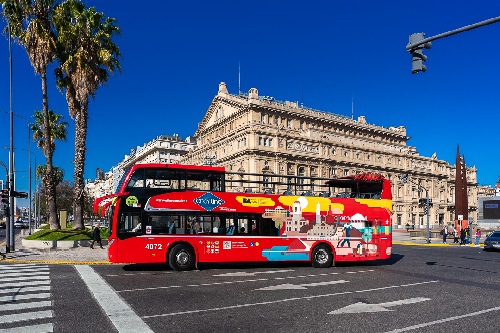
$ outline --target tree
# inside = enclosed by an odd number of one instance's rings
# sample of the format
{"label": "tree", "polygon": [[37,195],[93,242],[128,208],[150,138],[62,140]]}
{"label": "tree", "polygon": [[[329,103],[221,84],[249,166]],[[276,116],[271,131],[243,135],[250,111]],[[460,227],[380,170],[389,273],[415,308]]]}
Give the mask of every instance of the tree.
{"label": "tree", "polygon": [[[42,185],[40,189],[39,189],[41,194],[40,201],[40,210],[45,213],[41,215],[49,216],[50,218],[50,213],[48,209],[48,200],[46,184],[46,179],[45,181],[46,175],[47,165],[38,165],[35,172],[37,177],[42,180]],[[57,188],[60,183],[63,182],[64,176],[64,171],[57,166],[53,166],[54,182]],[[60,224],[59,226],[55,229],[60,229]]]}
{"label": "tree", "polygon": [[[33,139],[36,141],[39,148],[48,147],[53,153],[55,150],[55,140],[61,140],[66,141],[68,123],[60,120],[62,120],[63,116],[55,113],[53,110],[49,110],[48,114],[49,118],[49,124],[50,132],[49,136],[45,136],[45,113],[41,111],[35,110],[34,114],[35,122],[31,125],[31,129],[33,132]],[[39,175],[45,190],[48,209],[49,224],[51,229],[60,229],[60,224],[57,218],[57,207],[55,212],[51,211],[50,197],[51,199],[49,188],[54,185],[56,191],[57,184],[61,182],[64,175],[64,171],[59,171],[58,167],[52,166],[52,174],[49,176],[47,164],[41,169],[43,173]],[[52,214],[56,214],[56,219],[51,218]],[[53,199],[54,203],[58,202],[55,196]],[[52,225],[52,221],[57,221],[56,225]],[[46,137],[50,138],[47,141]]]}
{"label": "tree", "polygon": [[65,94],[68,105],[68,110],[71,117],[75,122],[75,132],[74,183],[75,187],[74,200],[74,229],[84,229],[83,218],[84,194],[84,174],[88,120],[88,112],[89,96],[95,97],[95,93],[99,87],[108,81],[110,75],[117,70],[121,70],[119,60],[121,56],[119,48],[113,41],[113,37],[119,34],[119,29],[115,24],[116,20],[112,18],[104,18],[104,13],[98,12],[94,7],[86,8],[83,2],[76,0],[67,0],[56,7],[53,21],[58,37],[58,49],[57,56],[59,63],[56,73],[58,86]]}
{"label": "tree", "polygon": [[[41,75],[42,87],[42,96],[43,126],[42,128],[44,138],[49,138],[51,132],[50,128],[48,98],[47,91],[47,67],[54,59],[56,48],[56,38],[51,21],[52,20],[55,0],[19,0],[15,1],[1,0],[0,1],[4,7],[4,15],[9,23],[12,37],[17,42],[25,49],[36,74]],[[45,176],[46,180],[46,189],[49,212],[49,223],[51,229],[58,229],[59,225],[57,213],[56,198],[56,186],[54,181],[53,158],[54,146],[50,145],[50,140],[44,140],[44,145],[41,147],[45,156],[47,168]]]}

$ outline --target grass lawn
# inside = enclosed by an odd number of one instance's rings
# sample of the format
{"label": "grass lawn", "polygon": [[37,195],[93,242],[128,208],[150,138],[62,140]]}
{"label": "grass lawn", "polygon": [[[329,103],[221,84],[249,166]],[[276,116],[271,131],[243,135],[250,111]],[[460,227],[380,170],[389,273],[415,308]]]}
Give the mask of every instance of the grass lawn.
{"label": "grass lawn", "polygon": [[[92,240],[92,229],[87,228],[84,230],[75,230],[71,228],[55,230],[49,230],[48,226],[44,226],[44,227],[31,235],[25,237],[26,240],[37,240],[62,241],[66,240],[70,241],[81,240]],[[101,235],[101,239],[108,239],[108,230],[103,228],[102,227],[100,231]]]}

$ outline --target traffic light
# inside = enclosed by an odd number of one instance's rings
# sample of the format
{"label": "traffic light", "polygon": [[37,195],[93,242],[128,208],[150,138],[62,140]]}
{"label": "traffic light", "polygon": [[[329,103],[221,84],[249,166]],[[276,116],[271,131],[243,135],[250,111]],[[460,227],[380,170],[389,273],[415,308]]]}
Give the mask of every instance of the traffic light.
{"label": "traffic light", "polygon": [[8,190],[6,189],[2,189],[0,193],[2,206],[3,206],[3,213],[5,216],[9,216],[9,199]]}
{"label": "traffic light", "polygon": [[22,192],[12,191],[12,195],[13,197],[22,198],[26,198],[28,197],[28,193],[26,192]]}
{"label": "traffic light", "polygon": [[7,189],[3,189],[0,194],[1,198],[1,202],[5,205],[9,205],[9,196],[8,191]]}
{"label": "traffic light", "polygon": [[[427,42],[422,44],[421,44],[414,47],[409,50],[412,56],[412,74],[415,74],[421,71],[426,72],[426,67],[423,63],[428,59],[423,53],[423,49],[431,49],[431,42]],[[426,38],[425,37],[424,33],[415,33],[410,35],[409,40],[409,45],[417,44]]]}

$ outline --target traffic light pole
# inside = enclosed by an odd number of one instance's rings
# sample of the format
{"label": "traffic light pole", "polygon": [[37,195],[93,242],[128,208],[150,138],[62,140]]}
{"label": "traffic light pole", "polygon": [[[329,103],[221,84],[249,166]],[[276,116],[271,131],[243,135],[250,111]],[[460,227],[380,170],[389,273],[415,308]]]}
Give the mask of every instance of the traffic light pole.
{"label": "traffic light pole", "polygon": [[[419,55],[416,53],[422,53],[420,56],[424,59],[422,60],[425,61],[426,57],[424,57],[422,52],[421,52],[423,47],[430,48],[430,42],[453,35],[463,32],[475,29],[483,26],[495,23],[500,21],[500,16],[486,20],[457,29],[426,38],[423,38],[424,34],[422,33],[418,33],[410,35],[410,41],[407,45],[405,49],[413,55]],[[424,65],[423,67],[416,70],[412,70],[412,74],[418,73],[420,71],[425,71]]]}
{"label": "traffic light pole", "polygon": [[[7,209],[4,209],[6,222],[6,253],[10,253],[10,232],[11,228],[10,223],[10,208],[8,205]],[[5,169],[6,177],[6,181],[7,185],[6,188],[9,194],[10,192],[10,187],[9,174],[7,168],[4,163],[0,160],[0,165]],[[9,199],[10,201],[10,196]]]}

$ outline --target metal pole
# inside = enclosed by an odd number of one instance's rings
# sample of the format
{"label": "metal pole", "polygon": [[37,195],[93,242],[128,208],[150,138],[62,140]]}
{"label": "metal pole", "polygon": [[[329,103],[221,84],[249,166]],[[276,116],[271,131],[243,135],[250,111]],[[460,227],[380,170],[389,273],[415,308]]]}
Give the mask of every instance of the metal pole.
{"label": "metal pole", "polygon": [[[31,215],[32,197],[32,181],[31,166],[30,155],[31,157],[30,145],[30,141],[28,141],[28,160],[29,168],[28,166],[29,178],[29,207],[28,212],[29,210],[28,221],[29,231],[29,235],[31,235],[32,231]],[[30,137],[30,128],[28,123],[28,129],[29,127],[28,134],[28,140]]]}
{"label": "metal pole", "polygon": [[[9,236],[10,226],[9,221],[10,209],[6,209],[5,220],[5,252],[9,253],[9,240],[10,240]],[[7,184],[6,189],[9,190],[9,172],[7,171],[7,167],[2,163],[4,162],[0,161],[0,165],[5,169],[5,180]]]}
{"label": "metal pole", "polygon": [[429,37],[422,40],[417,43],[409,44],[406,46],[406,50],[408,51],[415,48],[420,45],[442,38],[457,34],[462,32],[467,31],[487,25],[495,23],[500,21],[500,16],[498,17],[497,17],[486,20],[473,24],[460,28],[454,30],[439,34],[435,36]]}
{"label": "metal pole", "polygon": [[430,220],[429,203],[429,199],[428,190],[424,188],[426,193],[426,206],[427,230],[427,243],[430,243]]}
{"label": "metal pole", "polygon": [[8,222],[10,226],[7,244],[6,245],[6,252],[8,253],[15,250],[14,223],[14,216],[15,212],[13,192],[15,190],[14,169],[14,121],[12,105],[12,58],[11,35],[11,29],[10,24],[7,18],[8,32],[9,54],[9,76],[10,98],[10,144],[9,167],[9,194],[10,216],[9,222]]}

